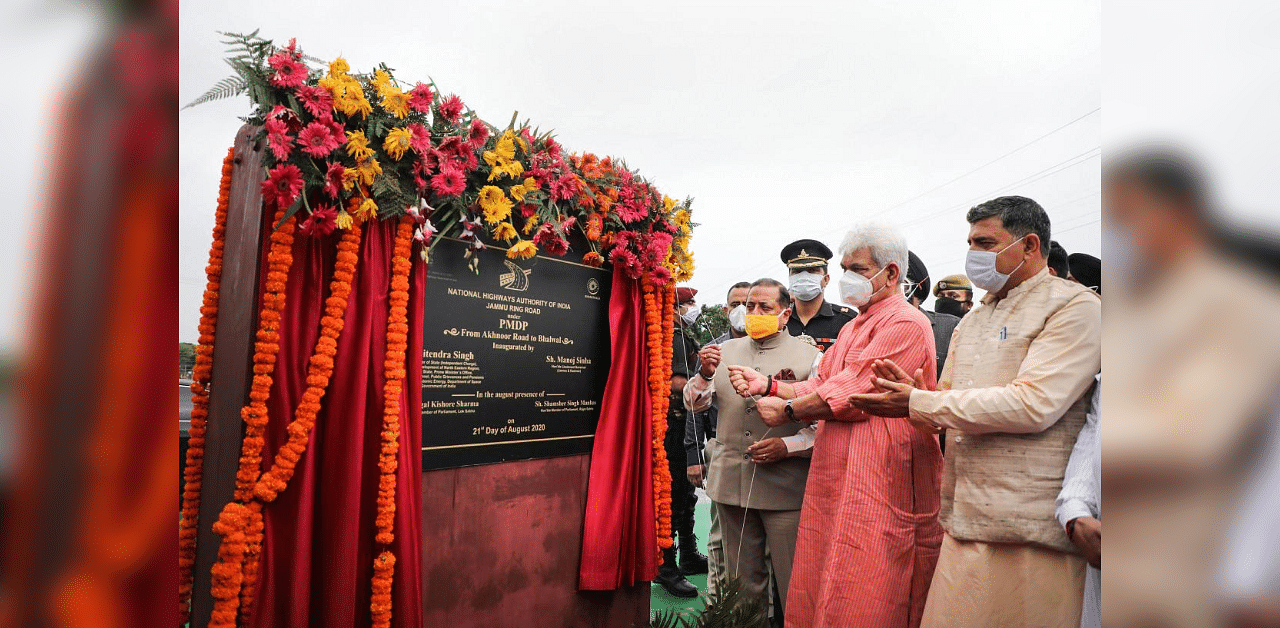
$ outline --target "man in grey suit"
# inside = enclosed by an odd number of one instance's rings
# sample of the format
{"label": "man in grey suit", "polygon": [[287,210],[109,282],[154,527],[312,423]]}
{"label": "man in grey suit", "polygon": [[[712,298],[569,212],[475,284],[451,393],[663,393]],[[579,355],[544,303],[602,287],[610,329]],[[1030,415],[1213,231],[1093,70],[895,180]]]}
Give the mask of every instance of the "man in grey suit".
{"label": "man in grey suit", "polygon": [[791,298],[784,284],[768,278],[753,282],[748,296],[746,330],[749,337],[730,339],[713,352],[704,350],[702,367],[685,388],[685,405],[695,411],[708,408],[714,399],[719,406],[718,424],[707,475],[707,492],[717,508],[723,539],[727,575],[741,578],[745,594],[763,596],[768,592],[770,564],[766,561],[766,547],[785,607],[801,506],[806,485],[813,434],[804,424],[794,422],[770,429],[755,410],[754,400],[741,398],[730,385],[727,363],[751,367],[772,379],[796,381],[806,379],[822,355],[814,346],[785,332],[791,309]]}

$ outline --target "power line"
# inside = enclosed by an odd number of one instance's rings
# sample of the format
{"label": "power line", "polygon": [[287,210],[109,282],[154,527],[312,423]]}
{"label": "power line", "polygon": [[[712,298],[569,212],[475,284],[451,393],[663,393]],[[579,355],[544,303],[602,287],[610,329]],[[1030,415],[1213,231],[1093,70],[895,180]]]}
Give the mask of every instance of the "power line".
{"label": "power line", "polygon": [[1099,112],[1102,107],[1098,107],[1081,116],[1066,123],[1006,153],[967,172],[957,176],[941,184],[905,200],[895,205],[871,215],[872,218],[901,207],[977,172],[1026,148]]}
{"label": "power line", "polygon": [[1097,146],[1089,150],[1064,160],[1012,183],[1007,184],[989,192],[973,197],[968,201],[962,204],[949,207],[906,223],[901,227],[905,228],[937,217],[953,211],[966,209],[976,202],[992,198],[1001,193],[1022,185],[1028,185],[1052,175],[1085,162],[1101,154],[1101,147]]}

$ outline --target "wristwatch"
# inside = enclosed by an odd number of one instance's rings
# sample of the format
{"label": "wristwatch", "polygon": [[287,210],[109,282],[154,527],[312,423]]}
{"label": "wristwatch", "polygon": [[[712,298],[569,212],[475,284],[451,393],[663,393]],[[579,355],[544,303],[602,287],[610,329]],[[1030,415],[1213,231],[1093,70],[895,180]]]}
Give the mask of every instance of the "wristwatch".
{"label": "wristwatch", "polygon": [[795,422],[801,422],[796,418],[793,406],[793,400],[787,400],[784,410],[786,415],[790,421]]}

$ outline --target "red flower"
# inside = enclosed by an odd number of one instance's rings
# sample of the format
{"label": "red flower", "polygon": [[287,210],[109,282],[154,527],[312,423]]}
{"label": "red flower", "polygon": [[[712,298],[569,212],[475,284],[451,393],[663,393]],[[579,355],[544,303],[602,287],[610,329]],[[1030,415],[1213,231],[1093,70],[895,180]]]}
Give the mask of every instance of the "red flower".
{"label": "red flower", "polygon": [[540,246],[542,250],[552,255],[561,256],[568,252],[569,248],[568,242],[560,235],[550,223],[547,223],[542,225],[535,234],[533,238],[534,243]]}
{"label": "red flower", "polygon": [[642,220],[648,216],[647,210],[639,203],[634,200],[631,200],[615,205],[616,212],[619,218],[625,223],[630,223]]}
{"label": "red flower", "polygon": [[550,189],[551,196],[557,200],[571,200],[578,194],[578,185],[576,179],[571,175],[566,175],[558,178],[552,182]]}
{"label": "red flower", "polygon": [[320,237],[325,236],[333,232],[336,227],[336,220],[337,212],[333,207],[326,205],[320,205],[301,226],[302,234],[314,237]]}
{"label": "red flower", "polygon": [[443,99],[437,108],[437,113],[452,125],[457,123],[464,107],[463,103],[459,97],[453,94]]}
{"label": "red flower", "polygon": [[282,105],[276,105],[266,118],[268,120],[279,120],[286,123],[289,132],[298,132],[302,127],[302,122],[298,115],[290,109]]}
{"label": "red flower", "polygon": [[469,129],[469,136],[468,143],[474,147],[478,147],[483,145],[490,135],[490,131],[487,125],[481,119],[477,118],[472,120]]}
{"label": "red flower", "polygon": [[665,266],[659,265],[652,270],[652,282],[658,286],[664,286],[671,281],[672,277],[671,271]]}
{"label": "red flower", "polygon": [[265,121],[264,127],[267,133],[268,146],[277,161],[285,161],[289,158],[293,145],[293,138],[288,133],[288,123],[278,118],[270,118]]}
{"label": "red flower", "polygon": [[333,105],[332,94],[327,90],[317,86],[310,86],[304,85],[299,87],[296,93],[299,100],[307,111],[317,118],[323,117],[330,114]]}
{"label": "red flower", "polygon": [[440,167],[440,172],[432,178],[431,185],[432,190],[439,196],[459,196],[466,188],[466,181],[463,173],[456,165],[450,164],[442,164]]}
{"label": "red flower", "polygon": [[298,62],[291,53],[283,51],[271,56],[268,60],[269,65],[276,71],[269,77],[269,82],[276,87],[287,88],[298,88],[306,84],[308,73],[306,66]]}
{"label": "red flower", "polygon": [[326,157],[341,145],[340,140],[332,134],[332,128],[324,122],[317,121],[309,124],[301,132],[298,137],[299,143],[302,147],[302,151],[313,157]]}
{"label": "red flower", "polygon": [[326,115],[326,116],[318,120],[330,126],[333,135],[338,138],[341,144],[343,138],[345,138],[345,125],[336,121],[330,115]]}
{"label": "red flower", "polygon": [[432,150],[431,143],[430,132],[424,125],[415,123],[407,126],[413,133],[410,144],[412,150],[420,155],[425,155]]}
{"label": "red flower", "polygon": [[646,258],[653,264],[660,264],[666,260],[672,241],[672,236],[664,232],[654,232],[649,235],[646,247]]}
{"label": "red flower", "polygon": [[461,138],[457,136],[448,136],[443,138],[436,149],[443,155],[451,157],[462,157],[465,150],[465,146]]}
{"label": "red flower", "polygon": [[610,254],[610,260],[617,266],[621,267],[631,278],[638,278],[640,274],[640,267],[637,257],[630,251],[621,247],[615,247]]}
{"label": "red flower", "polygon": [[340,163],[329,163],[325,176],[325,182],[324,191],[332,198],[337,199],[343,188],[343,177],[345,169]]}
{"label": "red flower", "polygon": [[429,113],[433,99],[433,95],[429,86],[419,82],[409,93],[409,105],[411,109],[423,113]]}
{"label": "red flower", "polygon": [[270,171],[267,179],[261,183],[263,197],[274,202],[276,207],[287,208],[291,206],[303,189],[304,183],[301,171],[296,165],[290,164],[277,165]]}

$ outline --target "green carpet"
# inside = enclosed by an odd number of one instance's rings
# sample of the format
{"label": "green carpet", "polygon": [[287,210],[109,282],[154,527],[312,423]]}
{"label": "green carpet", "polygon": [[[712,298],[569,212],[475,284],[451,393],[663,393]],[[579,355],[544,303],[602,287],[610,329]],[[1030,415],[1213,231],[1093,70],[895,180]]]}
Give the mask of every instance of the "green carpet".
{"label": "green carpet", "polygon": [[[680,598],[670,595],[661,585],[651,584],[651,616],[658,611],[677,611],[685,609],[700,610],[704,607],[701,597],[697,598]],[[711,503],[704,499],[695,506],[695,534],[698,538],[700,551],[705,555],[707,551],[707,542],[710,526],[710,511]],[[700,594],[705,595],[707,574],[701,574],[687,577],[689,581],[698,587]]]}

